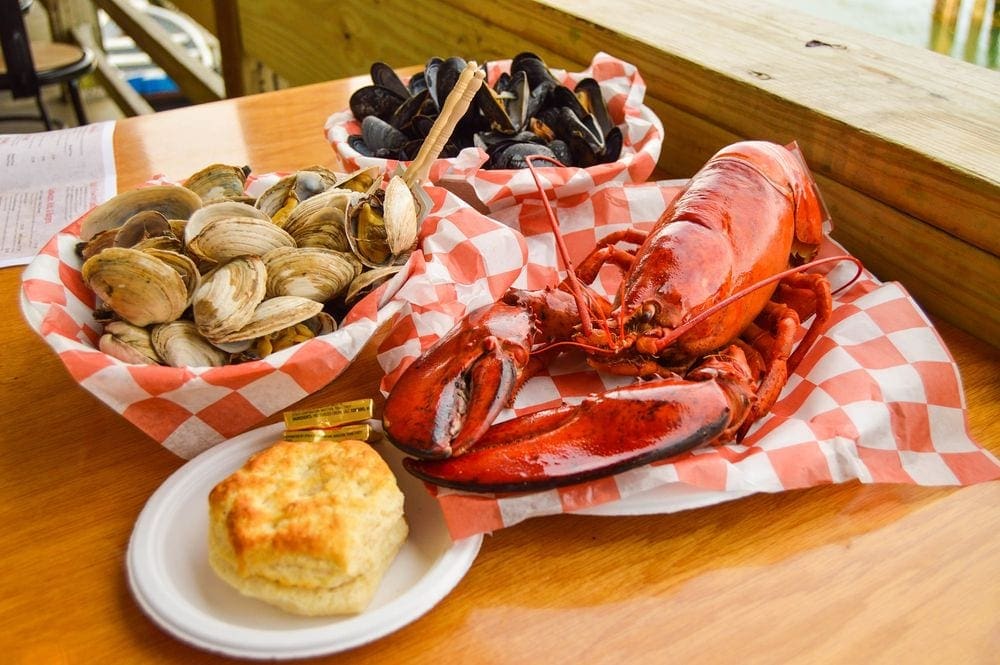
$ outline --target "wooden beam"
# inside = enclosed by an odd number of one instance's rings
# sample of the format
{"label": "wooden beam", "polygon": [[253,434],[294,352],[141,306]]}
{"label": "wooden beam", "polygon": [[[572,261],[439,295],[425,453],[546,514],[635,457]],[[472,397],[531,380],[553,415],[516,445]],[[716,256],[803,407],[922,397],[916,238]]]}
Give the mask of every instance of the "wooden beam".
{"label": "wooden beam", "polygon": [[154,113],[154,108],[129,85],[119,69],[109,62],[104,52],[100,48],[93,36],[93,28],[88,24],[80,24],[72,28],[72,36],[79,45],[88,48],[94,53],[95,61],[95,73],[100,83],[110,97],[124,114],[129,117]]}
{"label": "wooden beam", "polygon": [[646,102],[663,120],[667,133],[658,167],[670,177],[688,177],[718,148],[741,137],[799,142],[836,217],[834,235],[883,279],[900,279],[925,308],[994,344],[1000,343],[1000,291],[994,285],[1000,277],[1000,158],[1000,101],[996,72],[918,48],[910,47],[753,0],[714,0],[709,4],[672,0],[510,0],[503,3],[469,3],[464,0],[424,0],[416,17],[406,0],[393,0],[357,5],[348,13],[320,0],[242,0],[239,5],[244,54],[266,64],[293,85],[365,73],[374,59],[397,67],[423,63],[431,56],[459,55],[480,60],[508,58],[523,50],[535,51],[553,66],[579,70],[600,50],[637,65],[647,84]]}
{"label": "wooden beam", "polygon": [[200,103],[219,100],[225,97],[225,91],[222,79],[219,75],[193,58],[181,47],[173,42],[168,32],[153,19],[136,8],[126,0],[94,0],[95,4],[106,12],[135,42],[178,86],[183,94],[194,103]]}

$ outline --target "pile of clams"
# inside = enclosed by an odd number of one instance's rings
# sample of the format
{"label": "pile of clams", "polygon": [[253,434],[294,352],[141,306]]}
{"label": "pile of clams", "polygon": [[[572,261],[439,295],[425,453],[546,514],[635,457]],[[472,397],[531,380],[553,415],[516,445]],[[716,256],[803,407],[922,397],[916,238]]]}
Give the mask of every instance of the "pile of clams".
{"label": "pile of clams", "polygon": [[255,199],[244,194],[249,169],[213,163],[180,185],[156,185],[124,193],[95,208],[83,221],[77,251],[83,261],[81,276],[98,297],[94,318],[105,325],[99,344],[100,350],[125,362],[182,366],[217,366],[254,360],[337,328],[339,318],[367,292],[400,270],[417,243],[418,209],[412,192],[397,175],[382,189],[382,171],[373,168],[342,175],[320,166],[307,168],[283,178]]}
{"label": "pile of clams", "polygon": [[[462,149],[475,146],[485,151],[489,157],[484,169],[514,169],[526,167],[525,156],[537,154],[556,159],[568,166],[587,167],[619,159],[623,143],[623,131],[613,123],[599,85],[594,78],[584,78],[571,91],[557,79],[539,56],[525,51],[512,59],[509,73],[504,71],[492,86],[483,84],[440,156],[453,157]],[[405,84],[386,63],[374,62],[370,71],[373,83],[354,92],[350,100],[351,112],[361,124],[361,134],[349,136],[348,145],[364,156],[409,161],[414,158],[466,63],[461,57],[440,58],[434,57]]]}

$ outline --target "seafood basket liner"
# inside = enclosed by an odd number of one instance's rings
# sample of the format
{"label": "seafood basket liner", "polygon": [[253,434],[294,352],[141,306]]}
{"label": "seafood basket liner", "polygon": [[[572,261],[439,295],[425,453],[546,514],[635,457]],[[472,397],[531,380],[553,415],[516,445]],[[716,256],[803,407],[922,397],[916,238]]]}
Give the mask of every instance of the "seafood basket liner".
{"label": "seafood basket liner", "polygon": [[[583,194],[606,182],[643,183],[651,175],[660,156],[664,129],[658,117],[642,103],[646,87],[636,67],[604,53],[598,53],[584,72],[571,73],[558,69],[549,69],[555,77],[571,87],[584,78],[591,77],[599,82],[613,120],[623,128],[623,146],[619,160],[588,167],[541,167],[537,168],[553,186],[558,198]],[[528,169],[485,170],[481,168],[488,158],[485,152],[474,148],[466,148],[453,158],[435,160],[428,180],[453,191],[478,209],[494,211],[516,204],[527,197],[537,196],[537,189]],[[327,138],[347,170],[377,165],[391,173],[395,167],[394,161],[363,156],[348,145],[348,135],[360,133],[360,125],[349,109],[332,114],[325,123]],[[487,82],[492,85],[501,73],[510,69],[511,60],[487,62]]]}
{"label": "seafood basket liner", "polygon": [[[705,448],[598,480],[541,492],[501,495],[475,494],[428,486],[441,505],[452,536],[456,539],[509,526],[531,517],[567,512],[616,514],[613,502],[631,498],[634,512],[669,512],[726,501],[757,492],[773,492],[855,480],[865,483],[908,483],[924,485],[961,485],[1000,478],[1000,462],[968,436],[964,398],[958,368],[926,316],[899,283],[883,283],[865,271],[860,279],[835,295],[831,324],[789,380],[772,412],[758,422],[742,443]],[[638,185],[609,184],[586,194],[557,200],[556,211],[573,259],[577,261],[592,249],[598,238],[631,225],[649,228],[684,184],[673,181]],[[559,358],[544,375],[531,378],[499,420],[563,403],[578,403],[585,395],[629,382],[592,371],[577,354]],[[529,257],[514,286],[536,289],[560,281],[554,243],[538,199],[492,214],[523,234]],[[425,302],[415,307],[404,306],[378,357],[386,373],[382,386],[385,392],[414,357],[451,327],[451,320],[424,309]],[[840,263],[827,273],[835,289],[849,282],[855,271],[853,264]],[[613,296],[621,276],[610,268],[599,276],[597,289]],[[821,249],[821,257],[846,253],[827,236]]]}
{"label": "seafood basket liner", "polygon": [[[187,459],[226,439],[235,436],[328,384],[349,365],[373,333],[407,302],[433,302],[432,309],[451,321],[467,308],[499,297],[519,274],[527,253],[521,237],[509,227],[487,218],[444,189],[426,188],[433,204],[421,230],[423,252],[416,251],[406,268],[356,305],[338,330],[309,340],[256,361],[221,367],[172,367],[126,364],[97,350],[100,327],[91,316],[96,296],[84,285],[80,272],[81,261],[74,252],[83,215],[50,240],[26,269],[22,278],[22,308],[27,320],[59,356],[74,380],[172,452]],[[248,194],[259,194],[279,176],[274,174],[247,179]]]}

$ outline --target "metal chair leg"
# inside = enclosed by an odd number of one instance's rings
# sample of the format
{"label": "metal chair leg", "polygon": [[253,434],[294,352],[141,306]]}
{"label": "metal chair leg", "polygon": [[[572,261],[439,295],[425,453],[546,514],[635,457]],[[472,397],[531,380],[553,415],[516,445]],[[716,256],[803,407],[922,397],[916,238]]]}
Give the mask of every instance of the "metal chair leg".
{"label": "metal chair leg", "polygon": [[74,79],[66,82],[79,127],[88,123],[81,97],[78,80]]}
{"label": "metal chair leg", "polygon": [[53,130],[53,123],[42,98],[42,92],[40,88],[36,94],[36,101],[41,117],[47,131]]}

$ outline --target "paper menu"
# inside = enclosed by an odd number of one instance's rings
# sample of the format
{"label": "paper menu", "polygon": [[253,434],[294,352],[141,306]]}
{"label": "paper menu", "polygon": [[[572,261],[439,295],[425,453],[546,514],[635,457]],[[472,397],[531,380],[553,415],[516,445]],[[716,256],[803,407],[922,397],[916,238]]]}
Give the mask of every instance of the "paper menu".
{"label": "paper menu", "polygon": [[27,134],[0,135],[0,267],[27,264],[47,240],[87,210],[113,196],[117,190],[112,138],[115,122],[109,121],[57,131]]}

